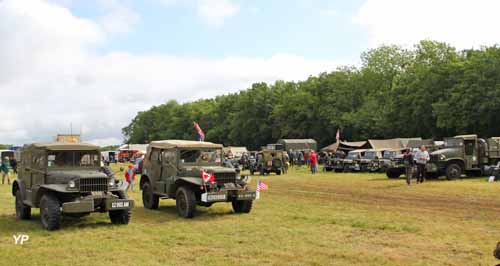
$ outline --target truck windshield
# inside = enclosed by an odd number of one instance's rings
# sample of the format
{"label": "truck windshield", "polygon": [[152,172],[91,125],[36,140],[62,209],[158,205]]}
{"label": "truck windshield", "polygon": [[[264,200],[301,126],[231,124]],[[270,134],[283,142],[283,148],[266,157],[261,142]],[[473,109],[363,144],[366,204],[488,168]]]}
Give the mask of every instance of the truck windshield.
{"label": "truck windshield", "polygon": [[222,150],[220,149],[205,149],[201,150],[181,150],[180,153],[180,159],[181,163],[205,164],[218,164],[222,162]]}
{"label": "truck windshield", "polygon": [[364,159],[375,159],[376,155],[376,152],[365,152]]}
{"label": "truck windshield", "polygon": [[393,151],[388,151],[384,152],[383,158],[386,159],[391,159],[395,156],[395,152]]}
{"label": "truck windshield", "polygon": [[444,146],[448,148],[451,147],[456,147],[463,146],[463,139],[454,138],[444,139]]}
{"label": "truck windshield", "polygon": [[347,158],[350,159],[357,159],[358,157],[358,153],[348,153],[348,154]]}
{"label": "truck windshield", "polygon": [[49,168],[84,167],[100,167],[99,153],[96,151],[53,151],[48,153],[48,160],[47,160]]}

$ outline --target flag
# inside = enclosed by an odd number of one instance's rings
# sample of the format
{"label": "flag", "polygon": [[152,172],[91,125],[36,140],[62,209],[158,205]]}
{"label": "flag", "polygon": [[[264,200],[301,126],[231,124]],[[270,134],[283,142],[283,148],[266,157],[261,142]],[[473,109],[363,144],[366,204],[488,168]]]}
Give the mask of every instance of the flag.
{"label": "flag", "polygon": [[259,180],[257,184],[257,188],[256,191],[258,192],[266,190],[268,190],[268,185],[263,182]]}
{"label": "flag", "polygon": [[338,129],[336,135],[336,139],[337,143],[340,142],[340,129]]}
{"label": "flag", "polygon": [[205,137],[205,134],[197,122],[193,122],[194,127],[196,130],[199,136],[199,141],[204,141]]}
{"label": "flag", "polygon": [[213,174],[207,173],[204,169],[201,169],[200,173],[201,171],[202,178],[205,184],[206,183],[210,183],[208,182],[212,183],[215,182],[215,176]]}

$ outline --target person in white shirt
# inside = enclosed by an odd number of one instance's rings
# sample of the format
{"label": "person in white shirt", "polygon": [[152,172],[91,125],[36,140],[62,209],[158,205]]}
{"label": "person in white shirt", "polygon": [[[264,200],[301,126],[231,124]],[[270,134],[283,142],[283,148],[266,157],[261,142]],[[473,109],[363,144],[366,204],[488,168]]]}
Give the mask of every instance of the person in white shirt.
{"label": "person in white shirt", "polygon": [[417,183],[422,183],[425,181],[426,177],[426,165],[430,158],[429,154],[425,146],[421,146],[419,151],[417,151],[415,155],[415,159],[417,167]]}

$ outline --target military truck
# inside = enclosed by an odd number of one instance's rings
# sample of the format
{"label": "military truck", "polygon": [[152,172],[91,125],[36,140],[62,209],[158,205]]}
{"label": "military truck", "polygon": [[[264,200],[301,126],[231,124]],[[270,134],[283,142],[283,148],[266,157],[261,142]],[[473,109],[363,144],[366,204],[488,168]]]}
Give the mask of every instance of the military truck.
{"label": "military truck", "polygon": [[357,149],[359,150],[355,150],[348,152],[347,156],[343,161],[344,172],[359,171],[361,170],[360,165],[360,161],[366,150],[367,149]]}
{"label": "military truck", "polygon": [[463,174],[470,175],[482,175],[487,166],[496,165],[500,160],[500,137],[495,137],[487,139],[478,138],[478,135],[461,135],[444,139],[444,148],[435,151],[430,154],[430,160],[426,167],[428,174],[439,176],[444,175],[447,179],[452,180],[460,178]]}
{"label": "military truck", "polygon": [[264,175],[272,173],[279,175],[284,172],[284,160],[283,156],[285,151],[275,150],[270,150],[264,149],[257,154],[257,163],[250,167],[250,172],[252,176],[255,172],[259,172],[260,175]]}
{"label": "military truck", "polygon": [[329,154],[325,159],[324,168],[325,171],[329,171],[342,172],[343,170],[343,160],[345,157],[345,153],[341,152],[342,151],[337,151],[337,152]]}
{"label": "military truck", "polygon": [[401,155],[404,150],[404,149],[399,148],[401,149],[391,149],[383,150],[382,153],[382,157],[380,157],[376,159],[371,162],[369,167],[370,171],[375,172],[385,172],[391,167],[392,163],[392,159],[396,157],[397,155]]}
{"label": "military truck", "polygon": [[40,208],[40,217],[43,227],[48,230],[55,230],[59,228],[62,215],[81,217],[94,212],[108,212],[112,224],[128,224],[130,220],[130,211],[133,206],[134,202],[129,199],[125,191],[127,184],[118,181],[110,174],[106,175],[101,167],[99,147],[90,144],[78,143],[67,143],[54,142],[50,143],[36,143],[24,146],[21,152],[21,158],[18,168],[18,176],[12,186],[12,194],[15,198],[16,218],[24,220],[31,219],[31,208]]}
{"label": "military truck", "polygon": [[360,171],[364,172],[368,171],[372,172],[377,171],[379,170],[378,163],[378,159],[382,157],[382,154],[383,150],[381,149],[369,149],[365,151],[363,156],[359,160],[359,165]]}
{"label": "military truck", "polygon": [[249,213],[252,208],[253,201],[256,197],[256,193],[248,188],[250,177],[241,176],[234,168],[223,167],[223,145],[207,142],[176,140],[152,141],[148,147],[144,163],[144,168],[140,183],[144,207],[148,209],[157,209],[159,205],[159,199],[175,199],[177,212],[180,217],[187,218],[194,217],[197,206],[209,207],[218,202],[231,202],[235,213]]}

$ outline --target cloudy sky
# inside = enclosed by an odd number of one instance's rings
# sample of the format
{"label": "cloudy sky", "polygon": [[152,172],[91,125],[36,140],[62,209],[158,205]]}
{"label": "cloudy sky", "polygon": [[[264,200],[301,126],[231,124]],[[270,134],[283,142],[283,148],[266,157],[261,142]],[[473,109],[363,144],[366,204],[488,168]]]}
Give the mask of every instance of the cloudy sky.
{"label": "cloudy sky", "polygon": [[469,48],[500,43],[500,18],[497,14],[500,4],[499,0],[355,0],[351,1],[333,0],[117,0],[0,0],[0,143],[19,144],[52,139],[58,133],[69,133],[71,123],[75,132],[82,132],[85,140],[101,145],[122,143],[121,128],[127,125],[137,112],[174,99],[182,102],[240,90],[260,81],[271,82],[279,79],[301,80],[344,64],[358,64],[360,53],[384,43],[411,45],[422,39],[445,41],[460,48]]}

